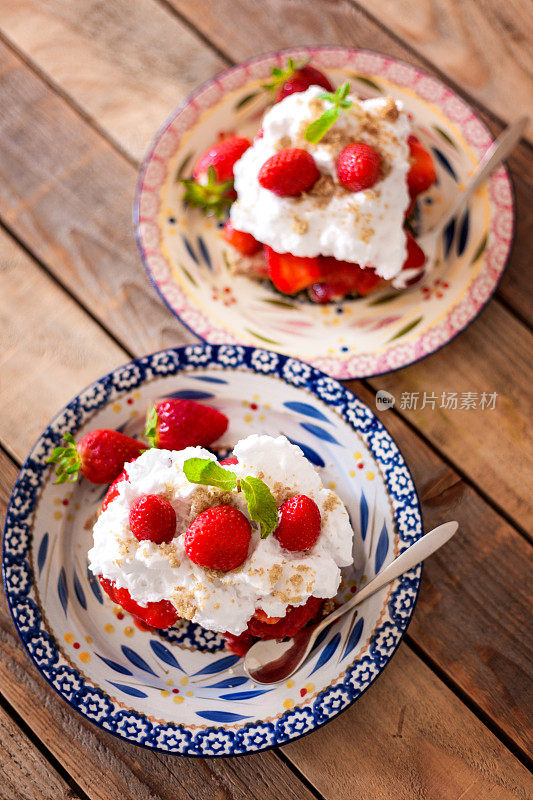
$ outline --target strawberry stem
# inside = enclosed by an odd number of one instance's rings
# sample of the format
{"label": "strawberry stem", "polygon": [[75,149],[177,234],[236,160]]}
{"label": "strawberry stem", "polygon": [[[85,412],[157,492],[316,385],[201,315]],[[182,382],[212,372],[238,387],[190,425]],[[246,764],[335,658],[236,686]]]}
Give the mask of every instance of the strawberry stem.
{"label": "strawberry stem", "polygon": [[278,67],[272,67],[271,71],[272,77],[272,82],[263,85],[263,88],[273,93],[298,71],[304,67],[309,63],[310,59],[308,58],[297,64],[292,58],[289,58],[285,70]]}
{"label": "strawberry stem", "polygon": [[56,471],[57,477],[55,484],[60,484],[66,482],[76,482],[80,468],[81,470],[81,460],[76,448],[76,444],[74,439],[70,433],[64,434],[64,439],[67,445],[55,447],[46,463],[58,464]]}
{"label": "strawberry stem", "polygon": [[151,448],[157,447],[157,409],[155,405],[147,412],[144,434],[149,443]]}
{"label": "strawberry stem", "polygon": [[216,172],[214,167],[210,166],[208,170],[206,183],[202,184],[192,179],[182,179],[180,182],[185,186],[184,200],[189,206],[199,208],[204,214],[214,213],[219,219],[234,200],[227,194],[233,187],[233,179],[222,182],[218,182]]}

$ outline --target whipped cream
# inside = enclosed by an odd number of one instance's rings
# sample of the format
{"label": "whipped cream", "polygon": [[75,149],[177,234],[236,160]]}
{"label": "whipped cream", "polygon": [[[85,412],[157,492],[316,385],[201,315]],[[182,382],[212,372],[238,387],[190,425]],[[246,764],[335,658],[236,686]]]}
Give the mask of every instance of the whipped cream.
{"label": "whipped cream", "polygon": [[[410,124],[401,102],[388,97],[360,101],[350,94],[353,106],[344,111],[324,138],[315,146],[304,140],[305,127],[331,105],[318,97],[324,89],[314,85],[304,92],[290,95],[272,107],[262,120],[263,136],[257,139],[234,166],[235,188],[238,196],[229,214],[235,228],[252,234],[257,240],[281,253],[289,252],[297,256],[310,257],[321,255],[373,267],[382,278],[391,279],[400,272],[406,256],[406,239],[403,227],[405,212],[410,202],[406,180],[409,168],[407,139],[411,131]],[[322,177],[309,192],[297,198],[280,197],[259,185],[258,174],[264,162],[283,147],[301,147],[312,153]],[[353,193],[340,185],[336,173],[336,159],[346,144],[362,141],[375,147],[382,154],[383,175],[371,189]]]}
{"label": "whipped cream", "polygon": [[[351,565],[353,532],[346,508],[335,493],[323,487],[318,473],[299,448],[282,436],[252,435],[240,441],[233,450],[239,464],[226,467],[240,476],[254,475],[265,481],[280,505],[286,498],[298,494],[306,494],[318,504],[322,518],[321,534],[314,547],[304,552],[290,552],[281,547],[273,535],[261,540],[258,526],[252,522],[252,536],[248,556],[241,566],[226,573],[202,568],[190,561],[184,550],[185,531],[196,515],[210,506],[230,502],[249,518],[247,507],[242,494],[189,483],[183,472],[183,461],[193,457],[217,459],[212,453],[200,447],[190,447],[180,451],[150,449],[125,467],[129,480],[121,482],[118,494],[100,515],[93,528],[94,545],[88,555],[91,572],[114,581],[119,588],[127,588],[133,599],[142,605],[163,599],[171,600],[180,615],[214,631],[238,634],[245,630],[256,609],[261,608],[268,616],[284,616],[288,605],[302,605],[311,595],[321,598],[334,597],[340,582],[340,567]],[[163,494],[175,508],[177,520],[176,536],[169,544],[159,545],[147,541],[138,542],[129,529],[129,511],[133,503],[143,494]]]}

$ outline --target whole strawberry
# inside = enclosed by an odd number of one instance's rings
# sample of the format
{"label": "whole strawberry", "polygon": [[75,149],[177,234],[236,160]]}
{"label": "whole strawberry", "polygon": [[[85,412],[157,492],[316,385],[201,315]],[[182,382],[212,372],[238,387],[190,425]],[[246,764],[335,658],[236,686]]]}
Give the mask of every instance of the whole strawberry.
{"label": "whole strawberry", "polygon": [[276,102],[278,102],[287,96],[293,93],[306,91],[310,86],[315,85],[321,86],[328,91],[333,91],[333,87],[329,80],[322,72],[305,62],[297,65],[293,59],[289,57],[287,66],[284,70],[277,68],[272,68],[272,82],[264,87],[276,93]]}
{"label": "whole strawberry", "polygon": [[272,155],[262,166],[258,175],[258,180],[261,186],[279,196],[296,196],[310,189],[320,177],[320,173],[311,154],[302,148],[285,148]]}
{"label": "whole strawberry", "polygon": [[379,180],[381,160],[380,154],[370,145],[360,142],[356,142],[346,146],[339,155],[337,162],[337,176],[341,184],[351,191],[356,192],[370,188]]}
{"label": "whole strawberry", "polygon": [[251,144],[248,138],[239,136],[233,136],[222,140],[213,145],[201,155],[194,168],[193,179],[185,179],[181,181],[185,188],[184,201],[190,206],[201,209],[203,213],[212,213],[220,218],[236,197],[233,187],[233,166]]}
{"label": "whole strawberry", "polygon": [[163,449],[180,450],[190,446],[207,446],[216,440],[226,431],[229,421],[227,417],[217,409],[186,399],[169,398],[159,401],[148,411],[145,430],[145,435],[151,446]]}
{"label": "whole strawberry", "polygon": [[206,150],[197,161],[193,171],[193,176],[194,180],[201,183],[205,181],[209,168],[213,167],[215,171],[217,181],[222,182],[233,179],[233,167],[236,162],[250,146],[250,139],[240,136],[231,136],[216,143]]}
{"label": "whole strawberry", "polygon": [[164,497],[153,495],[144,495],[137,499],[132,506],[129,513],[129,523],[131,532],[138,541],[150,541],[156,544],[168,543],[174,538],[176,531],[176,514],[172,505]]}
{"label": "whole strawberry", "polygon": [[309,549],[316,543],[321,531],[321,515],[318,507],[312,499],[305,495],[297,495],[284,502],[279,511],[279,522],[274,534],[281,546],[290,551],[301,551]]}
{"label": "whole strawberry", "polygon": [[185,551],[190,560],[204,568],[228,571],[241,565],[245,560],[247,556],[251,538],[251,526],[249,521],[240,510],[228,505],[220,505],[206,509],[195,518],[185,533]]}
{"label": "whole strawberry", "polygon": [[58,464],[56,483],[72,482],[76,481],[79,471],[91,482],[99,484],[108,484],[114,481],[122,472],[124,464],[138,457],[146,448],[142,443],[117,431],[108,429],[97,429],[86,434],[77,444],[71,434],[65,434],[65,446],[55,448],[46,463]]}

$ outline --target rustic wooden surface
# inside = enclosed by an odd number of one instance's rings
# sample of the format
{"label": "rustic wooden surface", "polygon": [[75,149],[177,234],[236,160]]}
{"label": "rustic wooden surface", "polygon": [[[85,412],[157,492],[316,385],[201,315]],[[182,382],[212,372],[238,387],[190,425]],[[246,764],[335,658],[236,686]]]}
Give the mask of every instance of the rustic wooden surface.
{"label": "rustic wooden surface", "polygon": [[[532,452],[529,416],[533,346],[530,261],[533,198],[530,144],[524,140],[509,162],[518,205],[517,236],[510,263],[496,296],[477,321],[450,345],[416,365],[387,376],[349,385],[370,406],[379,387],[394,391],[498,391],[496,411],[386,411],[380,415],[407,458],[419,490],[427,527],[454,516],[461,522],[461,534],[426,564],[419,602],[405,642],[377,684],[340,718],[305,739],[267,753],[231,760],[183,759],[144,751],[111,737],[83,720],[48,688],[25,654],[12,626],[4,596],[0,598],[0,735],[2,743],[0,798],[136,798],[244,798],[302,800],[356,797],[441,800],[531,797],[531,669],[533,654],[530,625]],[[164,308],[144,276],[131,231],[131,203],[139,161],[159,123],[195,86],[225,66],[262,51],[301,44],[328,43],[365,47],[400,57],[446,79],[470,101],[495,134],[531,102],[531,18],[528,1],[423,0],[419,3],[353,0],[195,0],[0,0],[0,511],[3,515],[19,464],[50,417],[88,382],[133,356],[194,340]]]}

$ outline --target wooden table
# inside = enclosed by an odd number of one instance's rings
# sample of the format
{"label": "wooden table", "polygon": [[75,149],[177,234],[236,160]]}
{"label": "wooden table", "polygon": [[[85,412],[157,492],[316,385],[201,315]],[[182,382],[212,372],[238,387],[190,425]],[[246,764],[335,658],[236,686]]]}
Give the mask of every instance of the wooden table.
{"label": "wooden table", "polygon": [[[349,385],[370,406],[376,390],[498,392],[494,411],[395,409],[381,414],[415,474],[427,528],[450,517],[460,520],[461,534],[427,563],[418,605],[406,639],[382,677],[354,706],[320,731],[278,750],[230,760],[197,760],[161,755],[135,748],[86,723],[52,692],[26,656],[13,628],[3,595],[0,601],[0,728],[2,732],[0,798],[53,798],[145,799],[152,798],[261,798],[344,800],[351,797],[437,800],[527,798],[533,791],[527,768],[531,753],[531,630],[527,577],[531,583],[532,459],[530,416],[532,380],[531,225],[532,220],[531,143],[524,140],[510,161],[518,212],[516,241],[510,263],[496,295],[478,320],[442,351],[397,373]],[[531,103],[531,10],[527,0],[424,0],[250,1],[241,0],[0,0],[0,499],[4,511],[18,467],[40,431],[59,408],[90,381],[131,357],[193,340],[161,304],[144,274],[132,234],[131,204],[139,161],[160,121],[196,86],[222,68],[259,52],[297,44],[335,43],[372,49],[403,58],[443,78],[470,101],[495,134]]]}

